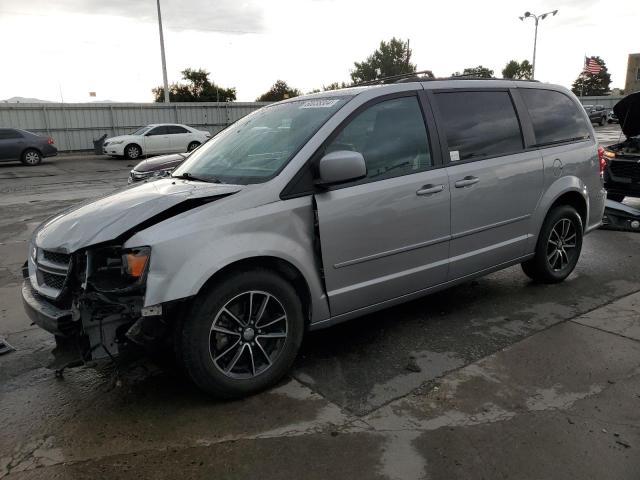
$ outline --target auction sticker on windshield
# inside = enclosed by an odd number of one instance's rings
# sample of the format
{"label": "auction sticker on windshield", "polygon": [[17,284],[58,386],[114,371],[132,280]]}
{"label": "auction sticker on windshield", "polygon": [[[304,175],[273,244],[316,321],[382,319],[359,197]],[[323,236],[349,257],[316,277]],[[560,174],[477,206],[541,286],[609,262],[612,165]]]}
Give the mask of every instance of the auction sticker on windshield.
{"label": "auction sticker on windshield", "polygon": [[317,100],[309,100],[302,103],[299,108],[301,109],[308,108],[329,108],[333,106],[341,100],[337,99],[333,99],[329,100],[325,99],[319,99]]}

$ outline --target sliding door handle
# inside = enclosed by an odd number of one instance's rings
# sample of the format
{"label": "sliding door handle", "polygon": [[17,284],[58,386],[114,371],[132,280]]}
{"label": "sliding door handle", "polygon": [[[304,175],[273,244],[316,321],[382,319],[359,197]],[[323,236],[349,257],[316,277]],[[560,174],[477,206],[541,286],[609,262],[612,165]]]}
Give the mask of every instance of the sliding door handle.
{"label": "sliding door handle", "polygon": [[463,188],[471,186],[479,182],[479,178],[471,176],[467,176],[462,179],[458,181],[457,180],[454,184],[456,188]]}
{"label": "sliding door handle", "polygon": [[418,190],[416,191],[416,195],[421,196],[426,196],[436,194],[443,191],[444,189],[444,185],[440,184],[441,185],[437,185],[427,184],[429,185],[425,185]]}

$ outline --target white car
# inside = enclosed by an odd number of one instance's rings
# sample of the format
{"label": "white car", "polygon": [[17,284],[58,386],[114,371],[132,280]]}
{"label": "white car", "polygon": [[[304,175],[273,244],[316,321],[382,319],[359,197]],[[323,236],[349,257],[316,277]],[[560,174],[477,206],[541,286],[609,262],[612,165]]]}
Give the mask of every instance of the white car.
{"label": "white car", "polygon": [[128,159],[136,159],[143,155],[189,152],[208,140],[211,136],[210,132],[198,130],[186,125],[178,124],[152,124],[141,128],[129,134],[105,139],[103,146],[103,154],[115,157],[124,157]]}

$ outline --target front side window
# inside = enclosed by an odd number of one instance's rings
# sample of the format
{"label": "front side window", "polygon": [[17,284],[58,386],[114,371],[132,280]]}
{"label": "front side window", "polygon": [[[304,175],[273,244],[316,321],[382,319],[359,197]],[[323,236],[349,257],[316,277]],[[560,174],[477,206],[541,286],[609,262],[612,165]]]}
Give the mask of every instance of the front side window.
{"label": "front side window", "polygon": [[505,91],[461,91],[437,93],[435,97],[447,140],[450,159],[452,162],[470,160],[479,160],[483,158],[505,155],[518,152],[523,150],[523,140],[518,118],[509,93]]}
{"label": "front side window", "polygon": [[262,183],[275,176],[321,126],[352,97],[342,97],[304,99],[266,106],[245,117],[218,134],[199,148],[174,172],[174,177],[187,174],[199,179],[239,184]]}
{"label": "front side window", "polygon": [[533,126],[537,145],[541,146],[585,139],[589,137],[590,133],[587,123],[578,107],[569,97],[558,91],[537,89],[521,89],[520,93],[529,112]]}
{"label": "front side window", "polygon": [[417,97],[413,96],[383,101],[372,106],[355,116],[350,122],[326,148],[325,153],[342,150],[359,151],[364,157],[367,168],[367,178],[363,179],[360,183],[414,173],[432,167],[432,161],[425,124]]}

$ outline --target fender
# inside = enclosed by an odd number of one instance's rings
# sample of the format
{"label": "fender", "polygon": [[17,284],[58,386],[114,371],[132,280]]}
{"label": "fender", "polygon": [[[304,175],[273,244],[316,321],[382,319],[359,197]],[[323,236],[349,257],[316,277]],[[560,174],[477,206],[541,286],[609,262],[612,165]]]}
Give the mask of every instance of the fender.
{"label": "fender", "polygon": [[216,218],[212,221],[211,209],[205,209],[182,218],[178,217],[135,234],[124,246],[147,245],[151,247],[151,258],[148,274],[144,306],[151,306],[196,295],[210,278],[222,269],[238,261],[261,257],[274,257],[289,263],[299,270],[306,282],[310,293],[312,322],[325,320],[330,317],[328,301],[323,286],[313,247],[314,238],[312,205],[310,196],[275,202]]}
{"label": "fender", "polygon": [[533,252],[537,243],[537,239],[543,223],[552,205],[564,194],[571,192],[578,193],[585,202],[587,218],[583,219],[585,230],[589,224],[588,218],[589,214],[589,193],[586,184],[579,178],[575,176],[564,176],[555,180],[550,186],[546,187],[544,192],[530,220],[530,236],[527,246],[527,253]]}

